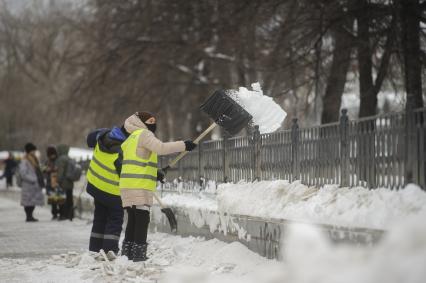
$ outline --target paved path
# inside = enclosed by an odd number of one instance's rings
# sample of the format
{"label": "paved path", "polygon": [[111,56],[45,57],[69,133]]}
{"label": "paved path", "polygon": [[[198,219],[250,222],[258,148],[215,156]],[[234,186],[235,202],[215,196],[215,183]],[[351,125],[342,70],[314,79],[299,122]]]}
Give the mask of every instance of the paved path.
{"label": "paved path", "polygon": [[40,222],[29,223],[25,222],[25,214],[23,208],[19,203],[19,192],[6,192],[4,188],[0,188],[0,258],[45,258],[55,254],[63,253],[69,251],[80,251],[88,248],[89,237],[91,226],[87,221],[76,219],[72,222],[68,221],[63,221],[51,220],[51,215],[49,210],[50,206],[36,207],[34,215]]}

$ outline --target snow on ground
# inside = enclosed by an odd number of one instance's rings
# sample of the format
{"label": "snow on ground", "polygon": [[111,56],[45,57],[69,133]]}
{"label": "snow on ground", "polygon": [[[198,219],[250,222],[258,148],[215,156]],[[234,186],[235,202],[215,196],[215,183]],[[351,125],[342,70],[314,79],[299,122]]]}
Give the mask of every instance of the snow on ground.
{"label": "snow on ground", "polygon": [[166,234],[157,233],[149,235],[149,246],[148,255],[150,259],[144,263],[134,263],[125,257],[120,257],[113,262],[97,261],[89,252],[81,253],[72,252],[56,255],[47,260],[37,261],[26,259],[0,259],[0,277],[10,282],[55,282],[159,282],[225,282],[251,282],[251,278],[255,276],[257,268],[272,266],[278,262],[266,259],[250,251],[244,246],[237,242],[228,244],[214,239],[207,241],[201,238],[184,238]]}
{"label": "snow on ground", "polygon": [[82,160],[91,159],[93,155],[93,151],[88,149],[83,148],[71,147],[70,146],[69,155],[70,157],[76,160]]}
{"label": "snow on ground", "polygon": [[360,187],[350,188],[340,188],[336,185],[327,185],[321,188],[309,187],[302,184],[298,181],[292,183],[282,180],[275,181],[263,181],[251,183],[241,182],[237,184],[222,184],[218,186],[216,200],[202,194],[196,195],[180,195],[168,194],[162,199],[166,204],[180,207],[207,210],[216,210],[222,213],[228,213],[270,218],[293,220],[303,222],[327,224],[354,227],[360,227],[382,229],[386,229],[393,223],[412,215],[417,215],[426,211],[426,192],[421,190],[418,186],[411,184],[401,190],[391,190],[383,188],[372,190]]}
{"label": "snow on ground", "polygon": [[249,250],[238,242],[228,244],[215,239],[211,240],[190,237],[186,238],[158,233],[149,235],[149,260],[144,263],[134,263],[121,256],[113,262],[97,261],[88,252],[82,253],[71,252],[57,255],[45,260],[17,259],[0,259],[0,278],[5,282],[132,282],[195,283],[335,283],[375,283],[379,282],[396,283],[423,283],[426,275],[426,227],[420,224],[424,222],[426,213],[394,226],[379,245],[374,247],[365,247],[341,245],[334,247],[318,229],[306,224],[296,224],[288,231],[283,249],[284,260],[280,262],[263,258]]}
{"label": "snow on ground", "polygon": [[266,96],[264,95],[260,85],[258,82],[252,84],[252,90],[248,90],[248,89],[244,87],[240,87],[238,91],[234,91],[230,92],[230,97],[232,98],[239,104],[249,113],[253,116],[253,124],[259,126],[260,133],[270,133],[275,131],[280,128],[282,123],[287,115],[287,113],[274,101],[272,97]]}
{"label": "snow on ground", "polygon": [[[23,208],[20,204],[20,194],[13,188],[6,191],[5,189],[0,187],[0,258],[25,258],[29,257],[34,258],[44,258],[51,255],[65,252],[69,250],[85,250],[88,246],[88,240],[91,226],[85,221],[74,219],[74,221],[63,221],[51,220],[50,206],[36,207],[34,211],[34,217],[40,220],[35,223],[25,223],[25,213]],[[0,272],[0,283],[2,277]]]}
{"label": "snow on ground", "polygon": [[9,152],[15,157],[13,158],[18,158],[20,159],[25,154],[21,151],[0,151],[0,160],[4,160],[8,158],[9,156]]}
{"label": "snow on ground", "polygon": [[9,156],[9,152],[7,151],[0,151],[0,160],[3,160],[8,158]]}
{"label": "snow on ground", "polygon": [[[73,147],[70,147],[69,154],[70,157],[76,160],[82,160],[91,159],[93,155],[93,151],[89,149]],[[24,154],[24,152],[20,151],[11,151],[14,157],[17,158],[22,158]],[[6,159],[9,155],[9,151],[0,151],[0,160]],[[39,157],[43,154],[38,151],[36,152],[38,153]]]}
{"label": "snow on ground", "polygon": [[218,205],[216,200],[211,198],[211,196],[207,196],[201,193],[199,194],[168,194],[163,197],[162,201],[168,205],[174,207],[178,207],[186,209],[197,209],[213,211],[218,211]]}
{"label": "snow on ground", "polygon": [[310,226],[301,224],[295,225],[287,235],[286,242],[283,253],[285,260],[281,279],[273,282],[334,283],[375,283],[379,282],[394,283],[418,283],[425,282],[426,274],[426,226],[423,225],[426,214],[422,213],[416,216],[408,217],[405,221],[394,223],[379,245],[372,247],[361,247],[341,245],[335,247],[327,241],[324,235]]}
{"label": "snow on ground", "polygon": [[[282,249],[283,261],[268,260],[250,251],[239,242],[225,243],[215,239],[211,240],[191,237],[186,238],[160,233],[149,234],[149,260],[145,263],[132,263],[123,256],[112,262],[98,261],[86,250],[90,226],[83,221],[67,222],[51,221],[48,208],[37,208],[35,214],[41,221],[37,223],[24,223],[24,214],[17,200],[4,199],[5,192],[0,193],[0,282],[114,282],[207,283],[343,283],[374,283],[378,282],[397,283],[422,283],[426,277],[426,227],[423,222],[426,217],[424,192],[412,185],[398,192],[382,189],[371,191],[361,188],[336,190],[332,185],[319,189],[305,187],[298,182],[275,181],[269,182],[230,184],[219,185],[218,202],[203,196],[195,198],[188,195],[168,195],[163,199],[192,207],[214,209],[216,205],[221,209],[258,214],[276,215],[282,211],[302,210],[296,217],[307,217],[308,222],[312,220],[310,213],[319,214],[322,220],[328,215],[330,221],[354,219],[365,223],[367,218],[375,218],[377,214],[394,220],[389,222],[384,239],[376,247],[366,246],[333,245],[321,231],[308,224],[296,224],[286,231]],[[387,222],[380,218],[372,223]],[[401,222],[396,218],[404,218]]]}

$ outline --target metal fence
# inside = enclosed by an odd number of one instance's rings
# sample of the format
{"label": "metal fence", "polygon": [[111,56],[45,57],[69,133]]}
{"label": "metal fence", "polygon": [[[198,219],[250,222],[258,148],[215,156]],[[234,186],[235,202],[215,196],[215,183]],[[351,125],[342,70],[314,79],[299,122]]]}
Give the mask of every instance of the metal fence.
{"label": "metal fence", "polygon": [[[425,188],[425,161],[425,138],[426,128],[425,123],[426,107],[410,112],[404,112],[381,115],[350,121],[346,109],[342,110],[340,122],[307,128],[299,128],[297,119],[293,119],[292,129],[268,134],[260,134],[257,127],[252,135],[244,137],[234,137],[202,142],[196,150],[188,154],[176,167],[169,170],[168,179],[180,178],[186,181],[197,181],[214,180],[218,182],[230,182],[279,179],[299,180],[308,185],[340,184],[344,186],[356,186],[400,188],[409,182],[414,182]],[[160,158],[160,165],[165,167],[174,156],[165,156]]]}

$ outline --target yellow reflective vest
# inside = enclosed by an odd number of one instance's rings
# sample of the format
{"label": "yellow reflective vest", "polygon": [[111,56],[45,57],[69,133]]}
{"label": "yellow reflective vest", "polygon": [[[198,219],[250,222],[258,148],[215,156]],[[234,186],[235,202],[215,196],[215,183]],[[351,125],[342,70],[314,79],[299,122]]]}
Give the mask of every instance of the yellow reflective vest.
{"label": "yellow reflective vest", "polygon": [[118,157],[118,153],[108,153],[101,151],[98,144],[97,144],[94,150],[93,157],[90,163],[87,173],[87,181],[100,190],[110,194],[118,196],[120,195],[119,184],[119,176],[116,170],[114,163]]}
{"label": "yellow reflective vest", "polygon": [[157,153],[153,152],[152,151],[148,159],[143,159],[138,156],[136,152],[140,134],[146,129],[141,129],[133,132],[121,146],[123,153],[123,158],[122,167],[119,184],[120,189],[140,189],[152,191],[156,191],[157,177],[157,166],[158,162],[157,157]]}

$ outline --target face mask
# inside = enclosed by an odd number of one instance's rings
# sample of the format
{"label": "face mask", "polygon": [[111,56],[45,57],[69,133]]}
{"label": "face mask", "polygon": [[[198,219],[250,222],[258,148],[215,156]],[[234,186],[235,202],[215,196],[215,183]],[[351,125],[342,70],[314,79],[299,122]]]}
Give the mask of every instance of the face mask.
{"label": "face mask", "polygon": [[146,125],[148,129],[149,130],[153,133],[155,133],[156,129],[156,124],[148,124]]}

